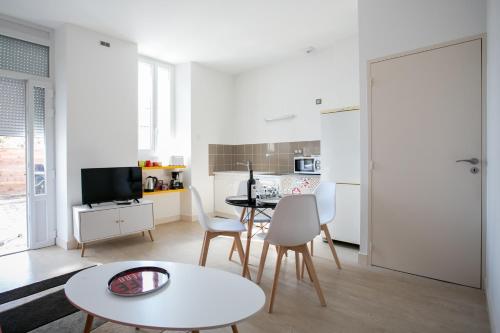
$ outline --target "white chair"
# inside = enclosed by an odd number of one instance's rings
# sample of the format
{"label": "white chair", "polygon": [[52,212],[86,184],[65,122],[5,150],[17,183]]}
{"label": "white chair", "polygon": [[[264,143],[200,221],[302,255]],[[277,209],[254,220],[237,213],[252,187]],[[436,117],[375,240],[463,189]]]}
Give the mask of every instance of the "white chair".
{"label": "white chair", "polygon": [[311,194],[288,196],[280,200],[272,217],[269,229],[264,242],[257,279],[257,283],[260,283],[265,262],[268,250],[270,244],[278,246],[278,255],[268,311],[272,312],[280,271],[282,258],[286,251],[290,250],[295,252],[297,277],[299,280],[299,254],[302,254],[309,273],[311,277],[322,306],[326,306],[326,302],[319,283],[312,260],[311,259],[307,243],[320,233],[320,223],[315,195]]}
{"label": "white chair", "polygon": [[225,236],[234,237],[235,244],[242,264],[244,259],[244,252],[240,237],[240,233],[245,230],[245,226],[238,220],[232,219],[216,218],[210,219],[204,211],[201,199],[199,193],[193,186],[189,186],[193,196],[195,205],[198,213],[198,221],[205,232],[204,239],[199,261],[199,266],[205,266],[210,242],[210,240],[218,236]]}
{"label": "white chair", "polygon": [[[341,265],[332,240],[327,224],[331,223],[335,220],[336,212],[336,184],[333,182],[321,182],[314,192],[317,202],[321,229],[324,233],[336,263],[338,269],[341,269]],[[314,239],[311,242],[311,257],[313,254],[313,245]],[[302,276],[304,269],[304,264],[302,270]]]}
{"label": "white chair", "polygon": [[[264,225],[270,222],[271,219],[270,216],[265,213],[265,209],[261,211],[258,211],[254,218],[254,224],[260,224],[259,228],[262,230],[264,229]],[[234,206],[235,213],[239,216],[242,223],[246,222],[247,217],[246,213],[247,209],[238,206]],[[241,181],[238,187],[237,196],[246,195],[247,193],[247,181]],[[232,260],[232,255],[236,249],[236,245],[234,241],[229,255],[229,260]]]}

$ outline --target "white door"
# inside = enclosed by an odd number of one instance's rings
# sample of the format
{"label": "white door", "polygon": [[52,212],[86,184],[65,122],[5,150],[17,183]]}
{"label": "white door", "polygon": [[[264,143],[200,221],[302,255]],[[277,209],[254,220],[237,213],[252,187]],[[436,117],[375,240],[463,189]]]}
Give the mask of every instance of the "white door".
{"label": "white door", "polygon": [[53,92],[51,83],[41,81],[27,80],[27,91],[27,185],[28,213],[28,248],[33,249],[55,244],[56,229],[55,220],[55,182],[54,149],[54,117]]}
{"label": "white door", "polygon": [[370,69],[372,78],[371,91],[371,156],[373,169],[371,176],[371,210],[372,236],[371,261],[374,265],[474,287],[481,287],[481,233],[482,169],[482,39],[475,40],[372,63]]}
{"label": "white door", "polygon": [[120,225],[120,229],[122,234],[127,234],[146,230],[154,228],[153,215],[153,208],[152,204],[146,204],[144,205],[139,205],[130,207],[120,208],[119,213],[121,222]]}

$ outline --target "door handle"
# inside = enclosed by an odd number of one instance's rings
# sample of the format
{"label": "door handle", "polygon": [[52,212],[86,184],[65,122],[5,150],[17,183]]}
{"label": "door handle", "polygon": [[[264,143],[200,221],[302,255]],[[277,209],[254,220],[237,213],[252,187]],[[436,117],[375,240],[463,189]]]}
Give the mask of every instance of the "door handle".
{"label": "door handle", "polygon": [[469,163],[473,165],[477,165],[479,163],[479,159],[475,158],[470,158],[472,159],[463,159],[455,161],[457,162],[465,162]]}

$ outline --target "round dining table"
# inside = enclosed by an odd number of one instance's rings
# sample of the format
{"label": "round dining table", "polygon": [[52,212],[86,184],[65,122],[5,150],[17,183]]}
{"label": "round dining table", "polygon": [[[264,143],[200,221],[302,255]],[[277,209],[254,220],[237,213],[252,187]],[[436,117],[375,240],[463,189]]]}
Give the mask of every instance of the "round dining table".
{"label": "round dining table", "polygon": [[250,278],[250,273],[248,268],[249,262],[249,258],[251,242],[253,236],[252,232],[254,221],[256,214],[265,214],[263,210],[270,209],[274,209],[277,205],[280,199],[281,198],[276,198],[258,199],[255,201],[249,201],[246,196],[230,196],[225,199],[225,202],[230,205],[239,207],[243,208],[241,213],[240,220],[242,223],[245,221],[245,217],[248,216],[247,229],[247,239],[243,265],[242,276]]}
{"label": "round dining table", "polygon": [[[94,316],[116,323],[133,327],[165,330],[178,330],[195,332],[229,326],[233,332],[238,332],[236,324],[258,313],[265,303],[265,295],[261,288],[252,282],[238,275],[216,269],[180,263],[159,261],[125,261],[101,265],[86,269],[74,275],[65,285],[65,294],[69,301],[77,308],[87,313],[87,317],[84,332],[90,333]],[[118,296],[108,290],[108,281],[118,273],[136,267],[156,267],[164,269],[169,272],[169,280],[163,288],[147,294],[129,297]]]}

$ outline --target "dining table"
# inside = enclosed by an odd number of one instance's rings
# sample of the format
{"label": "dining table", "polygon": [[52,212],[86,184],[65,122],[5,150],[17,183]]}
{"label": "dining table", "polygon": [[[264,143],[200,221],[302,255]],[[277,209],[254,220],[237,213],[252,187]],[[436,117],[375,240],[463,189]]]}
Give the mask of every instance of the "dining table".
{"label": "dining table", "polygon": [[274,210],[278,203],[281,197],[276,197],[256,199],[255,201],[249,201],[246,195],[240,196],[230,196],[225,199],[225,202],[230,205],[243,208],[241,213],[240,220],[242,223],[247,219],[247,238],[243,264],[242,276],[250,279],[249,264],[249,260],[251,241],[254,236],[252,232],[255,216],[258,214],[263,214],[267,215],[265,212],[266,209],[270,209]]}

